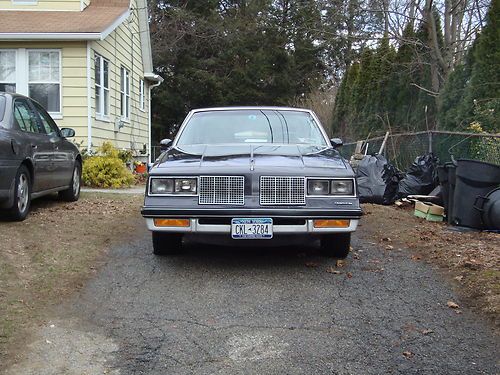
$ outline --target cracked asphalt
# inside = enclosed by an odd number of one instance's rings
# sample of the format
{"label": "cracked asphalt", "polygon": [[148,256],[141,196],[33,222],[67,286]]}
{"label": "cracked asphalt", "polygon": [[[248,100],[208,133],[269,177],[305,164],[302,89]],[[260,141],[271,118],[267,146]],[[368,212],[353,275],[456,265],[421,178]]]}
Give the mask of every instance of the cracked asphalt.
{"label": "cracked asphalt", "polygon": [[[149,233],[138,228],[140,239],[113,249],[106,265],[78,296],[54,310],[54,319],[38,335],[49,345],[31,345],[31,363],[19,365],[12,373],[25,374],[188,374],[467,374],[498,374],[499,341],[492,328],[482,317],[464,307],[440,272],[427,264],[412,260],[410,252],[403,249],[388,251],[368,238],[364,239],[362,231],[354,236],[353,247],[359,258],[349,257],[342,268],[335,268],[335,260],[317,256],[314,247],[258,248],[227,248],[190,244],[183,255],[163,258],[153,256]],[[462,306],[459,311],[446,307],[451,299]],[[43,363],[53,363],[51,370],[44,370]],[[87,373],[90,362],[95,367]]]}

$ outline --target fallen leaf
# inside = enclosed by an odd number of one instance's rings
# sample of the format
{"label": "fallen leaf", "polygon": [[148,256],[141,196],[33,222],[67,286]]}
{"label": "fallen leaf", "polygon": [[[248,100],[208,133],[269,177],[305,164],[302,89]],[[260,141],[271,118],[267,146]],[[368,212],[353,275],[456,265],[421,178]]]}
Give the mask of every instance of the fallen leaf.
{"label": "fallen leaf", "polygon": [[333,267],[330,267],[326,269],[326,272],[334,274],[341,274],[342,272],[337,270]]}
{"label": "fallen leaf", "polygon": [[463,262],[463,266],[472,270],[477,270],[481,267],[480,266],[476,261],[468,261],[470,260]]}
{"label": "fallen leaf", "polygon": [[305,265],[307,267],[314,268],[312,267],[317,267],[318,265],[317,263],[313,262],[306,262]]}
{"label": "fallen leaf", "polygon": [[424,329],[422,332],[423,335],[427,335],[435,332],[431,329]]}
{"label": "fallen leaf", "polygon": [[392,241],[391,238],[387,237],[382,238],[382,241],[387,241],[388,242]]}
{"label": "fallen leaf", "polygon": [[458,309],[459,307],[460,306],[456,303],[452,301],[448,301],[447,304],[448,307],[454,309]]}
{"label": "fallen leaf", "polygon": [[414,358],[414,353],[410,351],[406,351],[402,353],[404,357],[405,356],[408,359],[412,358],[413,356]]}
{"label": "fallen leaf", "polygon": [[394,247],[391,245],[387,245],[386,248],[386,250],[392,250]]}
{"label": "fallen leaf", "polygon": [[348,277],[346,278],[352,278],[353,276],[351,272],[347,272],[346,276]]}
{"label": "fallen leaf", "polygon": [[337,267],[339,268],[344,266],[344,261],[339,259],[339,260],[336,261],[336,267]]}
{"label": "fallen leaf", "polygon": [[413,261],[417,261],[421,260],[421,256],[417,255],[412,255],[411,258]]}

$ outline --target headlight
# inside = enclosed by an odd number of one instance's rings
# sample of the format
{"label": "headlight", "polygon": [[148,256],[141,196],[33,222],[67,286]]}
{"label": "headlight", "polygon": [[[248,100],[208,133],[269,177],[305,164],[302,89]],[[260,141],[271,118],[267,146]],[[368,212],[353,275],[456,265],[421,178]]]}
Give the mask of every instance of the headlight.
{"label": "headlight", "polygon": [[174,189],[174,179],[164,178],[153,178],[152,180],[151,178],[150,190],[150,194],[164,194],[173,193]]}
{"label": "headlight", "polygon": [[331,194],[334,195],[353,195],[354,191],[354,187],[353,182],[352,180],[332,180],[331,183]]}
{"label": "headlight", "polygon": [[192,194],[196,194],[197,190],[197,180],[195,179],[175,179],[175,186],[174,191],[175,193]]}
{"label": "headlight", "polygon": [[311,195],[328,195],[330,190],[329,185],[329,180],[323,179],[314,180],[310,179],[312,180],[308,180],[308,194]]}
{"label": "headlight", "polygon": [[325,179],[308,179],[307,188],[307,194],[310,196],[323,196],[334,195],[338,196],[347,195],[354,195],[354,184],[353,180],[347,179],[343,180]]}
{"label": "headlight", "polygon": [[188,194],[195,195],[197,192],[197,178],[151,178],[149,194],[153,195],[174,194]]}

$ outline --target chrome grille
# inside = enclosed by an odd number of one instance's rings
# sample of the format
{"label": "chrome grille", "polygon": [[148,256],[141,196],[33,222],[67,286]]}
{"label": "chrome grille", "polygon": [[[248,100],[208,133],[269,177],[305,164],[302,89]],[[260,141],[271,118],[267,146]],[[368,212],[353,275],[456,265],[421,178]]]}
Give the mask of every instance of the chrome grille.
{"label": "chrome grille", "polygon": [[244,176],[200,176],[199,197],[199,205],[220,204],[244,205]]}
{"label": "chrome grille", "polygon": [[305,177],[280,177],[262,176],[260,180],[260,205],[301,205],[305,204]]}

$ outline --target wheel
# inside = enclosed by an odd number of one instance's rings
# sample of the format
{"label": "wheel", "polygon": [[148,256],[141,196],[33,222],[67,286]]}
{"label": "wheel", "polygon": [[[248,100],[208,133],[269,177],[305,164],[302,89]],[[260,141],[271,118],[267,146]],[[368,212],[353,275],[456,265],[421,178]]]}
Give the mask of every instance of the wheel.
{"label": "wheel", "polygon": [[73,174],[70,186],[67,190],[61,191],[59,193],[59,198],[65,201],[73,202],[78,200],[80,195],[81,179],[82,166],[80,162],[76,161],[74,167]]}
{"label": "wheel", "polygon": [[17,172],[15,181],[14,192],[14,197],[13,206],[7,211],[8,215],[12,220],[19,221],[23,221],[26,217],[30,209],[31,199],[31,179],[30,174],[26,166],[21,165]]}
{"label": "wheel", "polygon": [[326,256],[338,258],[343,259],[347,257],[349,253],[350,249],[350,245],[351,233],[339,233],[335,234],[322,235],[321,239],[321,252]]}
{"label": "wheel", "polygon": [[153,254],[158,255],[171,255],[180,253],[182,246],[182,234],[174,233],[152,232],[153,250]]}

